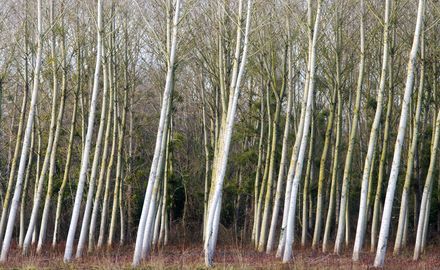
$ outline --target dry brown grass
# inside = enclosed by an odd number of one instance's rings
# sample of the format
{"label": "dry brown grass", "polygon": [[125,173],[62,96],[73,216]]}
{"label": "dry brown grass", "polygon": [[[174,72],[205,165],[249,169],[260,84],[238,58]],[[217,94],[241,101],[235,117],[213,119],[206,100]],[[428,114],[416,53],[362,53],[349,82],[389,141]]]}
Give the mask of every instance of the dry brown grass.
{"label": "dry brown grass", "polygon": [[[295,259],[292,263],[285,265],[272,255],[255,252],[251,247],[240,247],[232,245],[220,245],[217,250],[215,261],[215,269],[370,269],[375,255],[365,252],[360,263],[352,263],[349,251],[341,256],[326,254],[308,249],[302,249],[298,247],[295,250]],[[62,262],[64,246],[61,244],[54,249],[48,247],[39,255],[32,253],[28,256],[22,256],[19,249],[15,247],[11,250],[9,260],[5,265],[0,265],[0,269],[127,269],[131,268],[132,246],[121,247],[97,251],[67,265]],[[205,269],[201,244],[193,245],[173,245],[154,251],[150,258],[141,265],[138,269]],[[411,260],[411,250],[405,251],[401,256],[395,257],[390,254],[386,261],[386,269],[440,269],[440,258],[436,247],[430,247],[427,251],[422,260],[415,262]]]}

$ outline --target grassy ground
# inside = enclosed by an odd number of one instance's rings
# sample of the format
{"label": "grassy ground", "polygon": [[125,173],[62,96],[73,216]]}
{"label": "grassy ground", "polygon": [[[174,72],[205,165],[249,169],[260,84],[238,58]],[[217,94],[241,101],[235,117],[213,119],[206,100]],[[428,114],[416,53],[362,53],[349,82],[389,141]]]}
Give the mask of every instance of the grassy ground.
{"label": "grassy ground", "polygon": [[[271,255],[256,252],[250,247],[223,246],[218,247],[215,260],[215,269],[370,269],[374,258],[374,254],[364,253],[361,262],[353,263],[348,252],[341,256],[326,254],[308,249],[295,249],[295,258],[293,262],[287,265],[282,264],[280,260]],[[15,248],[10,253],[9,261],[5,265],[0,265],[0,269],[119,269],[129,269],[132,257],[132,246],[99,251],[68,264],[62,262],[64,246],[60,244],[55,250],[48,246],[40,255],[34,254],[22,256],[19,249]],[[150,258],[138,268],[143,269],[205,269],[203,261],[203,253],[200,245],[194,246],[174,245],[155,251]],[[411,260],[411,250],[406,251],[399,257],[388,256],[386,262],[386,269],[440,269],[440,253],[437,247],[430,247],[420,261],[416,262]]]}

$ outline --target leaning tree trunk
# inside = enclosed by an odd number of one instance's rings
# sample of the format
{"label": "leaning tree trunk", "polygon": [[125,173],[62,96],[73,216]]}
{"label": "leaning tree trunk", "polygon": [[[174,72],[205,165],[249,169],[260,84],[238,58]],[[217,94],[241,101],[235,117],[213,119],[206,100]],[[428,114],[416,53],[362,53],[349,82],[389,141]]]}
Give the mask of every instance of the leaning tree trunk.
{"label": "leaning tree trunk", "polygon": [[[266,248],[267,234],[269,213],[270,209],[270,203],[272,195],[273,177],[274,177],[276,148],[277,144],[278,134],[278,125],[280,114],[281,108],[281,104],[284,94],[285,86],[285,79],[283,79],[283,85],[282,85],[279,93],[276,92],[276,82],[272,82],[272,86],[276,101],[276,106],[272,122],[272,126],[271,145],[270,157],[269,160],[268,175],[265,198],[264,207],[261,224],[261,229],[259,239],[258,249],[261,253]],[[286,72],[287,56],[285,53],[284,62],[284,75]],[[270,112],[270,110],[267,111]]]}
{"label": "leaning tree trunk", "polygon": [[[106,116],[107,110],[106,110],[108,90],[108,82],[105,57],[103,54],[102,58],[103,60],[102,64],[103,72],[103,95],[102,100],[100,120],[96,142],[94,155],[92,165],[91,173],[89,181],[89,186],[87,196],[86,204],[83,217],[77,249],[76,254],[76,258],[80,258],[84,249],[87,235],[88,235],[89,221],[92,208],[92,203],[95,185],[96,178],[98,170],[99,162],[102,154],[101,166],[105,167],[104,163],[105,159],[104,153],[101,153],[102,140],[104,132],[104,128],[106,121]],[[112,100],[110,99],[108,100],[110,111],[112,106],[111,107]],[[104,51],[104,48],[101,49]]]}
{"label": "leaning tree trunk", "polygon": [[43,38],[42,21],[41,0],[37,0],[37,50],[35,63],[34,78],[30,108],[23,140],[22,149],[19,166],[16,184],[11,204],[5,235],[3,240],[0,258],[0,262],[6,262],[10,246],[18,207],[20,202],[21,191],[22,187],[26,164],[27,164],[28,153],[36,108],[40,75],[42,52],[42,36]]}
{"label": "leaning tree trunk", "polygon": [[440,112],[437,112],[437,118],[435,124],[435,130],[433,134],[433,138],[431,147],[431,151],[429,167],[428,172],[424,186],[422,199],[420,205],[419,217],[418,222],[413,260],[418,260],[423,249],[422,245],[424,236],[426,232],[429,219],[429,206],[431,198],[431,194],[433,182],[433,175],[435,168],[436,157],[440,132]]}
{"label": "leaning tree trunk", "polygon": [[[96,225],[98,217],[99,205],[101,195],[104,183],[104,179],[106,176],[107,166],[107,162],[109,154],[109,145],[111,129],[112,125],[113,105],[114,105],[113,98],[114,92],[113,87],[109,87],[109,106],[107,112],[107,120],[104,140],[104,144],[102,157],[101,166],[99,174],[97,187],[94,198],[93,203],[93,208],[90,220],[90,225],[88,233],[89,234],[88,249],[89,253],[93,250],[95,243],[95,235]],[[107,65],[103,64],[103,72],[104,78],[106,78],[107,70]],[[113,142],[110,154],[110,159],[112,155],[113,156],[115,145]],[[84,215],[86,217],[87,210]],[[104,62],[106,62],[105,59],[104,57]],[[83,220],[84,223],[84,217]]]}
{"label": "leaning tree trunk", "polygon": [[385,176],[386,165],[388,152],[388,144],[390,137],[390,130],[391,118],[393,106],[393,92],[392,81],[393,83],[392,61],[389,61],[388,65],[389,67],[389,84],[388,95],[387,108],[384,127],[382,147],[380,157],[378,172],[378,179],[376,185],[376,190],[374,200],[372,217],[371,232],[370,248],[370,252],[374,252],[376,246],[380,207],[381,207],[382,190],[383,180]]}
{"label": "leaning tree trunk", "polygon": [[264,198],[265,192],[271,191],[267,187],[267,185],[269,170],[272,142],[271,144],[273,134],[272,129],[272,117],[270,107],[270,94],[268,89],[266,92],[267,120],[268,124],[267,129],[267,135],[265,157],[265,161],[262,178],[261,185],[258,194],[258,202],[256,207],[257,209],[256,214],[254,218],[255,234],[255,247],[257,250],[259,244],[261,228],[262,210],[262,206]]}
{"label": "leaning tree trunk", "polygon": [[[240,89],[241,81],[244,74],[247,57],[252,4],[252,0],[248,0],[244,38],[241,61],[238,60],[239,55],[241,34],[241,22],[237,27],[236,54],[230,88],[230,94],[227,113],[227,117],[222,122],[219,139],[217,143],[218,150],[214,159],[214,169],[212,175],[212,180],[208,211],[207,225],[205,229],[205,233],[206,237],[204,245],[205,257],[205,265],[212,266],[214,253],[217,237],[221,204],[222,188],[225,175],[228,156],[232,137],[232,133]],[[237,68],[240,62],[240,68]]]}
{"label": "leaning tree trunk", "polygon": [[60,221],[63,202],[64,193],[67,183],[69,177],[72,153],[76,119],[77,115],[78,99],[78,95],[76,92],[74,99],[72,115],[70,126],[70,132],[67,149],[66,162],[64,168],[64,172],[60,188],[58,192],[56,209],[55,216],[55,222],[53,235],[52,246],[54,248],[58,241],[58,233],[60,229]]}
{"label": "leaning tree trunk", "polygon": [[304,124],[301,141],[300,149],[296,163],[295,174],[293,180],[289,203],[285,211],[288,211],[284,252],[283,255],[283,263],[289,262],[292,258],[292,249],[294,229],[294,223],[296,207],[297,196],[299,183],[301,178],[305,152],[307,146],[313,102],[314,94],[314,84],[316,56],[316,46],[318,37],[321,12],[321,0],[318,0],[317,10],[313,32],[313,39],[311,45],[310,58],[309,63],[310,74],[306,108],[304,118]]}
{"label": "leaning tree trunk", "polygon": [[82,155],[80,172],[73,210],[67,238],[64,256],[64,262],[68,262],[72,260],[73,247],[79,215],[83,192],[88,170],[89,157],[92,140],[97,102],[97,98],[99,90],[99,76],[101,64],[102,48],[102,33],[103,29],[102,24],[102,1],[98,0],[97,5],[97,40],[96,61],[93,85],[92,96],[89,113],[87,131]]}
{"label": "leaning tree trunk", "polygon": [[323,149],[321,155],[319,171],[318,178],[318,186],[316,206],[316,211],[314,231],[313,235],[312,244],[312,248],[315,249],[319,241],[321,235],[323,204],[323,197],[325,196],[323,193],[323,188],[326,168],[326,164],[333,126],[334,118],[337,93],[336,89],[333,90],[330,106],[330,113],[327,120],[327,124],[324,139],[324,144]]}
{"label": "leaning tree trunk", "polygon": [[308,93],[310,78],[310,59],[312,39],[312,15],[311,0],[308,0],[308,10],[307,17],[309,29],[308,34],[309,34],[308,51],[309,59],[307,66],[307,70],[303,96],[301,107],[300,120],[296,129],[295,142],[292,151],[286,182],[286,190],[285,194],[283,215],[281,229],[280,233],[279,242],[277,249],[276,257],[281,257],[284,252],[286,236],[285,232],[287,227],[288,213],[287,206],[289,205],[293,179],[294,177],[297,160],[304,128],[304,122]]}
{"label": "leaning tree trunk", "polygon": [[[30,219],[26,235],[23,244],[23,254],[27,254],[30,246],[33,235],[36,235],[37,229],[37,220],[40,208],[41,198],[43,195],[44,184],[46,179],[46,174],[51,162],[52,151],[54,146],[54,141],[56,130],[56,122],[57,118],[56,109],[57,97],[58,93],[57,66],[55,61],[56,57],[56,52],[55,27],[52,32],[51,45],[52,69],[52,100],[50,124],[48,141],[44,159],[43,164],[41,169],[37,186],[37,190],[33,199],[33,205]],[[52,0],[50,3],[50,22],[52,26],[54,23],[54,3]]]}
{"label": "leaning tree trunk", "polygon": [[[207,212],[208,200],[209,183],[210,163],[210,153],[208,139],[208,133],[206,115],[206,108],[205,110],[206,104],[205,95],[204,78],[202,77],[201,87],[202,109],[202,115],[203,137],[204,153],[205,161],[204,184],[204,208],[203,223],[205,227],[206,225]],[[165,183],[167,176],[165,172],[164,179]],[[161,222],[161,227],[163,227],[163,222]],[[167,200],[164,196],[163,201]],[[165,170],[168,168],[165,164]],[[203,235],[203,239],[205,239],[205,235]],[[167,146],[167,152],[168,150],[168,144]],[[168,160],[166,157],[166,163]]]}
{"label": "leaning tree trunk", "polygon": [[28,163],[26,169],[24,182],[23,187],[23,196],[21,197],[20,212],[20,223],[19,240],[18,244],[21,249],[24,241],[25,226],[26,206],[27,192],[29,184],[29,181],[31,170],[33,163],[33,158],[35,142],[35,136],[36,130],[34,125],[32,132],[31,143],[30,147]]}
{"label": "leaning tree trunk", "polygon": [[[332,167],[332,176],[331,180],[329,204],[327,214],[324,232],[323,241],[323,252],[327,252],[327,245],[330,233],[331,225],[333,217],[334,208],[336,197],[335,199],[336,191],[336,186],[339,185],[338,180],[338,170],[340,143],[341,139],[342,119],[342,102],[340,82],[340,53],[339,51],[336,60],[336,87],[335,91],[337,92],[337,109],[336,136],[334,150],[334,157]],[[361,57],[359,69],[358,82],[356,92],[355,115],[360,102],[360,93],[363,74],[363,40],[362,42],[363,34],[363,18],[362,20],[363,12],[361,18]],[[340,29],[338,32],[339,41],[341,32]],[[361,1],[361,5],[364,3]]]}
{"label": "leaning tree trunk", "polygon": [[136,241],[132,265],[135,266],[139,265],[142,258],[142,252],[145,229],[146,224],[151,201],[152,199],[153,188],[157,178],[157,169],[161,152],[163,152],[162,145],[162,141],[166,140],[167,120],[169,117],[169,109],[172,95],[175,64],[175,58],[177,47],[177,29],[179,20],[180,6],[180,0],[176,1],[172,30],[172,34],[170,50],[168,62],[167,73],[165,87],[162,99],[162,104],[158,129],[153,159],[151,166],[148,183],[146,191],[137,233]]}
{"label": "leaning tree trunk", "polygon": [[417,56],[417,54],[422,25],[424,18],[424,8],[425,0],[419,0],[416,25],[412,47],[409,58],[407,70],[407,75],[404,95],[402,103],[402,108],[398,131],[393,158],[390,176],[388,184],[383,213],[376,255],[374,263],[374,267],[382,267],[384,263],[387,245],[388,236],[389,232],[389,228],[391,221],[392,206],[396,187],[397,179],[399,171],[401,154],[407,123],[408,111],[409,104],[412,92],[414,77],[414,68]]}
{"label": "leaning tree trunk", "polygon": [[[115,152],[117,141],[117,103],[116,99],[117,94],[116,89],[112,80],[112,75],[110,62],[108,66],[109,78],[109,83],[110,91],[113,93],[111,102],[113,110],[112,111],[112,116],[113,124],[112,131],[113,129],[112,138],[112,144],[109,158],[108,162],[105,167],[106,172],[105,175],[105,184],[103,197],[102,201],[100,223],[99,230],[99,234],[97,244],[97,248],[101,248],[104,243],[105,239],[105,231],[107,223],[108,208],[109,200],[110,187],[110,183],[112,176],[112,170],[114,162]],[[89,233],[90,237],[94,238],[94,235],[92,235],[92,230],[95,231],[95,226],[96,225],[92,224]],[[95,194],[95,200],[98,199],[99,200],[98,194]],[[92,222],[94,222],[94,216],[92,216]],[[99,205],[94,205],[94,209]],[[89,245],[89,250],[91,247]]]}
{"label": "leaning tree trunk", "polygon": [[160,228],[159,239],[158,238],[159,245],[161,244],[166,245],[165,236],[167,228],[167,216],[168,210],[167,212],[168,190],[168,181],[171,174],[172,173],[171,168],[171,158],[170,147],[172,132],[172,128],[170,128],[167,139],[167,146],[165,154],[165,169],[163,179],[163,192],[162,199]]}
{"label": "leaning tree trunk", "polygon": [[272,251],[275,239],[275,232],[276,230],[279,212],[282,194],[284,173],[287,161],[288,139],[290,132],[290,122],[292,107],[293,100],[292,71],[291,54],[290,46],[287,46],[287,70],[288,68],[287,77],[287,84],[286,84],[288,92],[287,108],[286,113],[286,118],[283,137],[281,155],[276,190],[272,214],[271,222],[267,244],[266,248],[266,252],[269,253]]}
{"label": "leaning tree trunk", "polygon": [[23,95],[19,121],[14,152],[9,168],[9,178],[7,187],[3,202],[3,205],[0,220],[0,244],[3,239],[3,236],[6,224],[6,220],[8,213],[10,198],[14,181],[16,167],[17,165],[16,163],[20,149],[22,137],[25,118],[25,115],[28,97],[27,96],[28,92],[26,86],[26,91],[24,91]]}
{"label": "leaning tree trunk", "polygon": [[302,219],[301,217],[302,224],[301,241],[301,245],[303,248],[306,244],[307,233],[309,228],[310,223],[312,222],[309,213],[312,207],[307,211],[309,203],[307,202],[310,200],[309,195],[310,190],[310,186],[314,177],[313,161],[314,147],[314,142],[315,132],[314,123],[315,121],[312,115],[310,130],[309,149],[308,148],[307,165],[304,180],[303,188],[302,205]]}
{"label": "leaning tree trunk", "polygon": [[[427,174],[423,191],[422,199],[420,203],[420,207],[419,216],[416,234],[416,239],[414,252],[413,256],[413,260],[418,260],[421,254],[424,250],[426,242],[426,238],[428,227],[431,199],[432,190],[433,186],[433,175],[435,168],[436,156],[437,152],[439,135],[440,131],[440,112],[437,112],[437,117],[435,111],[433,116],[436,121],[432,124],[435,128],[433,133],[432,133],[430,162]],[[423,47],[424,43],[423,39],[424,35],[422,32],[421,49],[423,54]],[[422,63],[421,72],[420,76],[423,76],[423,62]],[[422,82],[420,82],[420,86],[423,86]],[[436,94],[434,87],[434,95]]]}
{"label": "leaning tree trunk", "polygon": [[400,207],[398,226],[394,248],[393,254],[398,255],[402,246],[403,233],[404,229],[406,216],[408,211],[408,196],[411,183],[411,179],[413,175],[414,161],[415,154],[417,150],[419,130],[419,125],[421,113],[422,101],[423,97],[424,79],[425,74],[424,71],[424,49],[423,32],[420,46],[421,54],[420,53],[421,58],[420,75],[418,92],[417,97],[417,104],[415,110],[415,114],[413,122],[412,135],[410,149],[408,155],[404,185],[402,192],[402,197]]}
{"label": "leaning tree trunk", "polygon": [[[37,152],[37,160],[35,174],[35,178],[33,196],[34,198],[36,193],[37,192],[38,182],[41,166],[42,148],[42,132],[40,122],[39,109],[37,104],[35,119],[36,122],[35,125],[37,132],[38,149]],[[32,236],[32,243],[33,245],[36,241],[36,230],[34,230],[34,232]]]}
{"label": "leaning tree trunk", "polygon": [[254,218],[252,234],[251,239],[254,245],[256,245],[258,237],[257,230],[257,215],[259,215],[258,203],[259,191],[259,179],[260,179],[263,156],[263,149],[264,129],[264,125],[265,121],[264,114],[264,101],[263,103],[264,91],[261,87],[261,92],[260,113],[259,111],[260,119],[260,131],[258,149],[258,159],[256,169],[256,173],[254,183],[254,213],[253,218]]}
{"label": "leaning tree trunk", "polygon": [[112,212],[111,216],[110,223],[109,235],[107,244],[111,247],[113,239],[115,228],[116,218],[118,203],[118,198],[119,194],[118,193],[121,185],[122,179],[121,174],[122,176],[122,154],[124,143],[124,138],[126,122],[127,102],[129,88],[126,84],[124,91],[124,97],[122,114],[121,121],[118,134],[119,138],[117,151],[117,155],[116,174],[114,188],[114,195],[113,199]]}
{"label": "leaning tree trunk", "polygon": [[[37,249],[37,253],[40,253],[46,238],[47,229],[47,225],[49,214],[50,206],[52,198],[53,186],[53,180],[55,173],[55,169],[56,157],[58,145],[59,138],[62,126],[62,122],[64,114],[65,101],[66,97],[67,77],[66,49],[65,42],[65,35],[63,35],[62,40],[61,50],[62,58],[62,76],[60,104],[58,109],[58,113],[56,122],[56,126],[51,153],[50,159],[49,172],[49,176],[44,207],[41,221],[39,237]],[[62,27],[64,30],[64,21]]]}
{"label": "leaning tree trunk", "polygon": [[[383,94],[385,87],[386,75],[388,59],[389,49],[388,50],[389,44],[388,40],[389,32],[389,28],[390,0],[386,0],[385,7],[383,41],[383,54],[380,80],[379,85],[376,111],[371,129],[367,155],[366,155],[362,177],[359,213],[352,259],[355,261],[359,261],[359,254],[362,248],[365,236],[367,217],[367,203],[370,174],[373,166],[372,162],[376,146],[383,104]],[[346,195],[348,188],[348,178],[344,176],[344,180],[341,198],[341,210],[345,210]],[[341,227],[341,232],[338,227],[338,235],[337,242],[335,246],[335,252],[339,254],[341,250],[342,240],[343,227]],[[340,210],[339,222],[345,223],[345,219],[340,215],[344,213]]]}

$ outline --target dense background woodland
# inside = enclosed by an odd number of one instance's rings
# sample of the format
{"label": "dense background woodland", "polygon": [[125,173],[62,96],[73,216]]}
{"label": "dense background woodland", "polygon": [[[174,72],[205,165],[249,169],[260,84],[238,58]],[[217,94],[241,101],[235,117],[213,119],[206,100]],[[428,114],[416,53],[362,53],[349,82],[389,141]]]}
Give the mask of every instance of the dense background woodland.
{"label": "dense background woodland", "polygon": [[101,254],[124,246],[129,254],[126,264],[136,266],[146,263],[159,251],[168,246],[196,245],[200,264],[216,265],[216,248],[227,246],[269,254],[275,262],[295,264],[297,250],[314,249],[318,257],[333,253],[380,268],[392,258],[423,261],[429,250],[438,248],[440,237],[440,89],[440,31],[440,4],[435,0],[221,0],[89,0],[3,0],[0,5],[0,201],[2,206],[0,221],[1,263],[31,256],[37,258],[59,250],[57,257],[75,265],[79,258]]}

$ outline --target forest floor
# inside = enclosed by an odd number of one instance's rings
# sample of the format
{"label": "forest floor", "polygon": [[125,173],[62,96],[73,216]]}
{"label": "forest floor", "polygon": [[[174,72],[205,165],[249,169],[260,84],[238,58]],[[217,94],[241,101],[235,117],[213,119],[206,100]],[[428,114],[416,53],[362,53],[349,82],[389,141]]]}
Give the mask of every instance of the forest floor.
{"label": "forest floor", "polygon": [[[371,269],[375,254],[365,252],[360,263],[353,263],[349,252],[339,256],[306,249],[294,249],[295,260],[287,265],[282,264],[279,259],[274,256],[256,252],[250,247],[239,248],[238,246],[220,245],[217,249],[215,260],[215,269]],[[132,246],[94,252],[93,255],[86,255],[83,259],[75,260],[69,264],[64,264],[62,260],[64,247],[61,243],[55,250],[48,246],[40,255],[34,254],[22,256],[19,249],[12,248],[7,264],[0,265],[0,269],[126,269],[130,268],[133,251]],[[174,245],[155,251],[149,259],[143,263],[139,269],[205,269],[201,245],[186,246],[182,245]],[[395,257],[390,253],[386,260],[386,269],[440,269],[440,259],[438,247],[429,247],[421,260],[416,262],[412,261],[412,250],[405,251],[401,256]]]}

